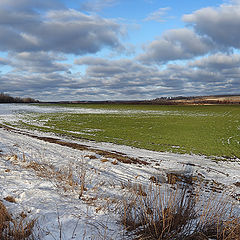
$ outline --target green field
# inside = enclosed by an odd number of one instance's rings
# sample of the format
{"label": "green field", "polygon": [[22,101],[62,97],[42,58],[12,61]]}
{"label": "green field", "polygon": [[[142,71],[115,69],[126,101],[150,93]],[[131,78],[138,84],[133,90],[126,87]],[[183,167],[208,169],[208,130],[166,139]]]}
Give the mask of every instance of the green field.
{"label": "green field", "polygon": [[[118,104],[108,105],[103,105],[94,104],[90,105],[60,105],[73,108],[100,109],[106,109],[105,113],[66,113],[38,114],[30,115],[28,121],[19,122],[18,126],[35,128],[42,131],[51,132],[72,137],[98,141],[102,141],[159,151],[166,151],[178,153],[191,153],[212,156],[223,157],[226,159],[240,158],[240,106],[227,105],[203,106],[167,106],[145,105],[122,105]],[[108,112],[108,110],[115,110],[115,112]]]}

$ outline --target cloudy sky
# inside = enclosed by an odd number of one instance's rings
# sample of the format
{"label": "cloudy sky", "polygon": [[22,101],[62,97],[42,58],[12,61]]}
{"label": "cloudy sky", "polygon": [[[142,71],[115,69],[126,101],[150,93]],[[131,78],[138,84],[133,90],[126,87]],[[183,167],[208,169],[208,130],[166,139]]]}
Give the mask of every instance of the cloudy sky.
{"label": "cloudy sky", "polygon": [[57,0],[0,0],[0,92],[8,93],[13,96],[30,97],[41,100],[116,100],[151,99],[163,96],[183,96],[218,94],[240,94],[240,0],[200,0],[196,1],[180,0]]}

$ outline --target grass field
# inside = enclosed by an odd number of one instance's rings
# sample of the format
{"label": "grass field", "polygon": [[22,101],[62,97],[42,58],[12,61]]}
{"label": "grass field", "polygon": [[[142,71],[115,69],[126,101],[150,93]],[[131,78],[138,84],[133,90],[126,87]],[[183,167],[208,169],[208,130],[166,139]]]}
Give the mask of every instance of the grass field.
{"label": "grass field", "polygon": [[227,105],[201,106],[168,106],[146,105],[128,105],[114,104],[110,105],[86,104],[81,105],[76,104],[74,105],[56,105],[56,107],[70,107],[76,109],[82,108],[91,109],[101,109],[106,111],[98,113],[66,113],[36,114],[30,115],[28,121],[19,122],[18,126],[35,128],[42,131],[51,132],[84,139],[109,142],[153,150],[158,151],[167,151],[177,153],[191,153],[212,156],[223,157],[227,159],[232,158],[240,158],[240,106]]}

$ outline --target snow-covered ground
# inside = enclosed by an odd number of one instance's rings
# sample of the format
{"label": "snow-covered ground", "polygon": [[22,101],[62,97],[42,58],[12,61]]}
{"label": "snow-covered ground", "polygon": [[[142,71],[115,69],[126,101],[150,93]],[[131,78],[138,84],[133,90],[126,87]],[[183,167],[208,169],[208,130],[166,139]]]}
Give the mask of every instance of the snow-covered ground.
{"label": "snow-covered ground", "polygon": [[[118,201],[126,194],[124,187],[131,183],[140,183],[147,186],[153,176],[163,185],[168,185],[168,173],[182,174],[186,176],[193,176],[201,178],[204,182],[207,189],[212,189],[232,192],[236,199],[240,194],[240,187],[235,183],[240,183],[240,159],[233,162],[220,161],[215,162],[204,156],[174,154],[157,152],[106,143],[101,143],[77,141],[72,142],[90,147],[83,150],[79,150],[41,140],[19,133],[0,128],[0,197],[11,213],[17,213],[26,212],[29,218],[38,218],[38,225],[40,229],[36,229],[36,233],[41,234],[42,239],[121,239],[124,231],[119,221],[118,215],[115,211],[118,205]],[[18,119],[18,112],[38,112],[73,111],[68,109],[46,108],[28,105],[0,105],[0,122],[12,119]],[[111,157],[102,156],[91,150],[92,148],[113,152],[119,152],[127,156],[136,158],[150,163],[146,165],[140,164],[129,164],[123,163]],[[83,194],[80,198],[81,184],[83,177],[85,182]],[[13,203],[4,200],[7,196],[11,196],[17,201]],[[42,136],[46,134],[34,132],[30,134]],[[69,139],[61,139],[69,142]]]}

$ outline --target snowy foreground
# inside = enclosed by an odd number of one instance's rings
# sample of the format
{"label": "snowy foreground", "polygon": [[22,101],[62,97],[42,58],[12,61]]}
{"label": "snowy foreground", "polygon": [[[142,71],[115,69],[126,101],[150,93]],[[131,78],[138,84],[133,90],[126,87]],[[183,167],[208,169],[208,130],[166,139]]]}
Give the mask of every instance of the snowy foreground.
{"label": "snowy foreground", "polygon": [[[230,162],[223,161],[215,162],[203,156],[162,153],[105,143],[85,142],[73,142],[87,146],[85,150],[80,150],[42,140],[16,132],[0,128],[0,198],[11,213],[16,214],[23,212],[27,214],[29,219],[37,218],[36,234],[40,234],[42,239],[121,239],[124,233],[123,227],[119,221],[118,209],[122,206],[117,204],[126,195],[126,185],[140,183],[144,186],[149,184],[151,177],[155,177],[163,185],[169,186],[168,173],[174,173],[200,177],[205,180],[206,189],[214,189],[220,191],[229,191],[235,196],[236,202],[240,195],[240,170],[240,161]],[[138,163],[134,164],[125,163],[117,160],[112,156],[98,154],[93,148],[110,152],[118,152],[125,156],[136,158],[149,164]],[[0,119],[4,120],[16,117],[14,113],[6,109],[0,113]],[[13,197],[16,202],[10,202],[3,199],[9,196]],[[45,134],[34,132],[34,136],[46,136]],[[84,182],[84,189],[76,183]],[[70,143],[69,139],[61,139]]]}

